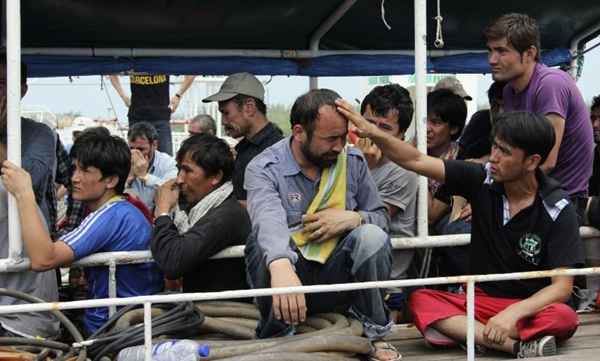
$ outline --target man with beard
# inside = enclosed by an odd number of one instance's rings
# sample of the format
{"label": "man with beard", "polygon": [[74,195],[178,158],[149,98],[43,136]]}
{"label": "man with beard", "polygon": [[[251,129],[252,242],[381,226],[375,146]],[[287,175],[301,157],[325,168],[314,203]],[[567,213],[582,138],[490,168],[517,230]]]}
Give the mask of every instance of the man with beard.
{"label": "man with beard", "polygon": [[269,121],[266,116],[267,110],[264,100],[264,88],[262,84],[254,75],[247,73],[237,73],[229,76],[222,85],[218,92],[204,99],[203,102],[218,102],[224,128],[228,136],[235,138],[244,137],[235,147],[236,156],[232,181],[236,198],[245,206],[247,194],[244,188],[244,176],[247,165],[255,157],[268,147],[281,140],[283,136],[279,128]]}
{"label": "man with beard", "polygon": [[[247,241],[246,254],[247,272],[251,288],[285,287],[316,284],[328,284],[385,280],[389,278],[392,263],[390,240],[387,233],[389,217],[362,155],[355,147],[345,148],[348,121],[335,108],[335,100],[340,96],[331,90],[321,89],[308,92],[297,99],[291,110],[292,135],[275,144],[252,160],[247,169],[245,187],[248,192],[248,208],[252,224],[252,231]],[[380,289],[366,289],[361,291],[311,294],[288,294],[257,298],[261,317],[256,331],[259,338],[288,335],[294,333],[294,326],[306,319],[306,315],[333,311],[346,312],[363,323],[365,336],[374,341],[378,341],[389,332],[392,324]],[[372,356],[376,360],[396,360],[400,356],[388,343],[375,342]]]}

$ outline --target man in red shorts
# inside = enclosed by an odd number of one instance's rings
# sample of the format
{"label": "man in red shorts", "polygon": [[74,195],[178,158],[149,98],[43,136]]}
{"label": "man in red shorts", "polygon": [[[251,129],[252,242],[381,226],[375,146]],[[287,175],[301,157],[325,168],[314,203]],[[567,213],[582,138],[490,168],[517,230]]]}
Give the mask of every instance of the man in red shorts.
{"label": "man in red shorts", "polygon": [[[463,196],[471,203],[473,212],[470,251],[470,270],[472,274],[488,274],[532,271],[575,267],[583,263],[582,243],[579,236],[576,211],[568,196],[556,181],[544,174],[539,167],[551,152],[555,139],[553,126],[542,116],[526,112],[507,113],[498,117],[493,132],[493,143],[489,161],[486,165],[456,160],[444,160],[424,155],[410,145],[386,134],[368,122],[346,102],[337,100],[338,109],[356,125],[360,136],[371,138],[388,158],[407,169],[444,183],[451,194]],[[504,351],[520,358],[551,355],[556,353],[556,340],[563,340],[573,335],[578,325],[576,313],[565,304],[572,292],[573,276],[557,276],[550,279],[529,279],[479,283],[475,298],[475,341],[477,345]],[[437,345],[450,345],[464,342],[466,338],[466,295],[423,289],[412,294],[408,302],[416,325],[429,343]]]}

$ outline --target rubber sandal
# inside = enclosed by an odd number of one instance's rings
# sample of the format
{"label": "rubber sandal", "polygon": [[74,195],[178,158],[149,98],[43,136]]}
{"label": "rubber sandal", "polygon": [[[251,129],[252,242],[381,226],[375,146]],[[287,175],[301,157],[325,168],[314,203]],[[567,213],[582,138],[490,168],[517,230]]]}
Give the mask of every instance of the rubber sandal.
{"label": "rubber sandal", "polygon": [[392,352],[396,355],[392,358],[387,359],[387,361],[397,361],[402,359],[402,356],[393,345],[387,342],[383,341],[374,341],[372,344],[373,348],[369,356],[369,361],[384,361],[374,356],[379,351],[388,351]]}

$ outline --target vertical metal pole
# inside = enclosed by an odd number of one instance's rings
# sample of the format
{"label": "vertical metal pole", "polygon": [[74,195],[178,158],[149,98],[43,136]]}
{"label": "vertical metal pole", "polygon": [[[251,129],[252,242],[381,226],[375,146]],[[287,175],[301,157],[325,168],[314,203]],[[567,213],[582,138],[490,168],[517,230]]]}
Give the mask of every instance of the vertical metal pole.
{"label": "vertical metal pole", "polygon": [[475,312],[474,308],[475,296],[474,281],[468,281],[467,286],[467,353],[468,361],[474,361],[475,357],[475,321],[474,316]]}
{"label": "vertical metal pole", "polygon": [[[325,34],[336,24],[351,7],[355,4],[357,0],[344,0],[324,22],[319,25],[319,26],[312,35],[309,42],[309,47],[312,52],[312,57],[316,57],[318,54],[320,41]],[[318,77],[309,77],[309,90],[318,89]]]}
{"label": "vertical metal pole", "polygon": [[149,302],[144,302],[144,341],[145,361],[152,361],[152,327],[151,310],[152,304]]}
{"label": "vertical metal pole", "polygon": [[[11,0],[6,2],[6,21],[7,67],[6,71],[7,85],[7,159],[19,166],[21,165],[21,116],[20,112],[21,90],[21,35],[20,0]],[[19,217],[15,198],[9,194],[8,201],[9,243],[8,258],[17,260],[21,258],[22,248],[22,244],[21,231],[19,223]]]}
{"label": "vertical metal pole", "polygon": [[[427,45],[426,41],[427,31],[426,0],[415,0],[414,4],[415,12],[415,70],[416,118],[416,126],[417,148],[423,153],[427,152],[426,136],[427,100],[426,78],[427,66]],[[418,208],[418,221],[417,225],[418,237],[422,239],[426,239],[428,235],[428,226],[427,179],[423,176],[419,177]]]}
{"label": "vertical metal pole", "polygon": [[[116,263],[114,260],[110,260],[109,263],[109,277],[108,292],[109,298],[116,298],[117,296],[116,277],[116,272],[117,268]],[[109,306],[109,317],[112,317],[116,311],[116,306],[112,305],[113,306]]]}

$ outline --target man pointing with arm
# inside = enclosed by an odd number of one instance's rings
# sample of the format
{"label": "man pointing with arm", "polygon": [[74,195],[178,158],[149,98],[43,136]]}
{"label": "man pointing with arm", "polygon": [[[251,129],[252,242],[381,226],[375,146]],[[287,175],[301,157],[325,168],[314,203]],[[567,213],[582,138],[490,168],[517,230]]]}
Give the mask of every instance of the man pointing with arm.
{"label": "man pointing with arm", "polygon": [[[553,149],[555,135],[551,123],[544,117],[527,112],[507,113],[500,116],[494,126],[492,150],[488,164],[482,165],[473,162],[443,160],[424,155],[412,146],[382,132],[363,118],[345,101],[337,100],[338,110],[356,125],[359,135],[372,139],[388,158],[407,169],[445,183],[450,193],[465,197],[472,204],[473,214],[472,219],[470,268],[472,274],[487,274],[531,271],[574,267],[584,262],[575,209],[558,183],[543,173],[540,168]],[[564,304],[572,292],[573,277],[558,276],[551,279],[537,279],[479,283],[475,296],[476,344],[507,352],[521,358],[556,354],[556,339],[563,340],[573,335],[578,325],[576,312]],[[436,345],[450,345],[466,341],[466,295],[423,289],[412,294],[408,302],[417,327],[429,343]]]}

